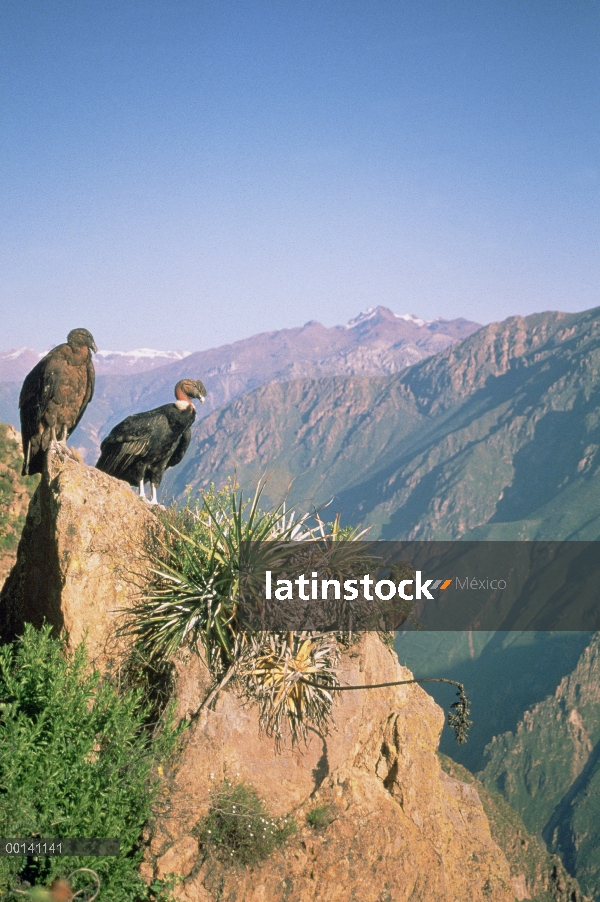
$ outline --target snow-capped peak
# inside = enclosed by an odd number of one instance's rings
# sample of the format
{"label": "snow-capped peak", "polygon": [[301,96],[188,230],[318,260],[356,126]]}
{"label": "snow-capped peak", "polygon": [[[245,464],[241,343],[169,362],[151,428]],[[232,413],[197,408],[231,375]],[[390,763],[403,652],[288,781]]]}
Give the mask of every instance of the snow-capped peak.
{"label": "snow-capped peak", "polygon": [[413,314],[407,313],[409,314],[394,314],[395,317],[414,324],[420,326],[428,325],[430,321],[426,321],[418,317]]}
{"label": "snow-capped peak", "polygon": [[145,348],[141,348],[130,351],[121,351],[99,350],[96,355],[105,358],[117,357],[128,358],[133,362],[145,359],[154,359],[161,358],[169,360],[182,360],[193,352],[185,351],[163,351]]}
{"label": "snow-capped peak", "polygon": [[4,352],[0,352],[0,357],[6,360],[17,359],[25,354],[38,354],[40,357],[44,355],[34,351],[26,347],[23,347],[18,349],[12,349],[8,351]]}
{"label": "snow-capped peak", "polygon": [[[112,375],[131,375],[180,362],[189,356],[192,352],[180,350],[158,350],[147,348],[140,348],[130,351],[99,350],[93,359],[97,376]],[[18,381],[24,378],[27,373],[49,350],[38,351],[26,347],[0,352],[0,381]]]}
{"label": "snow-capped peak", "polygon": [[345,329],[352,329],[374,318],[380,309],[383,315],[387,316],[391,315],[396,318],[420,327],[428,325],[430,321],[424,320],[410,313],[402,314],[393,313],[385,308],[379,308],[369,307],[347,323]]}
{"label": "snow-capped peak", "polygon": [[375,308],[370,307],[363,311],[356,317],[352,319],[346,324],[345,328],[350,329],[354,328],[371,319],[375,316],[377,312]]}

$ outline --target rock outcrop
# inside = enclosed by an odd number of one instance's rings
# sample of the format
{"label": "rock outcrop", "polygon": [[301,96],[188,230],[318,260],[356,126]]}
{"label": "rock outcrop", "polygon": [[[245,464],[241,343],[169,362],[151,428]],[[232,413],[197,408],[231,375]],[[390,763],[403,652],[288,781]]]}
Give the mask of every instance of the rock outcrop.
{"label": "rock outcrop", "polygon": [[116,635],[123,611],[131,606],[148,579],[149,559],[160,531],[159,520],[126,484],[72,459],[49,455],[47,468],[32,499],[18,549],[17,560],[0,594],[0,635],[5,641],[19,633],[25,621],[39,626],[46,620],[57,632],[66,631],[70,647],[75,647],[85,638],[90,659],[102,669],[126,652],[126,643]]}
{"label": "rock outcrop", "polygon": [[[218,898],[256,902],[264,900],[367,902],[411,900],[514,900],[508,863],[492,837],[476,790],[444,773],[435,755],[444,718],[442,711],[420,687],[412,685],[340,694],[334,708],[335,729],[325,736],[313,734],[307,746],[275,754],[272,741],[259,732],[257,714],[231,691],[221,694],[213,711],[205,708],[191,727],[183,753],[168,778],[169,792],[150,840],[145,872],[148,879],[174,872],[186,878],[175,892],[185,902],[207,902]],[[298,833],[261,865],[243,870],[226,869],[201,852],[193,828],[208,811],[212,790],[224,779],[252,784],[275,816],[290,815],[298,822]],[[356,684],[408,679],[411,675],[374,633],[369,633],[342,657],[342,683]],[[209,685],[208,675],[198,658],[178,662],[179,716],[194,714]],[[328,805],[333,821],[317,834],[305,821],[309,810]]]}
{"label": "rock outcrop", "polygon": [[0,424],[0,589],[15,562],[18,543],[24,524],[30,500],[39,481],[39,476],[21,477],[22,459],[21,438],[18,432],[10,425]]}
{"label": "rock outcrop", "polygon": [[[513,902],[509,864],[494,841],[476,789],[442,772],[436,753],[444,713],[418,685],[341,693],[334,705],[335,728],[327,735],[313,733],[307,746],[276,753],[273,742],[259,731],[257,711],[230,689],[221,692],[214,707],[200,709],[210,687],[210,676],[198,656],[183,650],[176,659],[177,715],[191,720],[178,756],[164,779],[162,798],[147,834],[147,853],[142,872],[148,881],[171,873],[183,878],[174,891],[184,902],[205,902],[209,900],[359,902]],[[44,617],[58,629],[66,629],[72,646],[85,637],[92,657],[104,665],[108,656],[127,652],[115,646],[115,627],[121,610],[130,604],[147,577],[148,555],[159,529],[157,518],[122,483],[73,461],[52,459],[32,502],[15,567],[1,596],[5,635],[17,631],[26,619],[39,624]],[[246,868],[226,868],[198,845],[194,828],[209,809],[211,792],[225,778],[251,784],[274,816],[289,815],[296,820],[298,832],[261,864]],[[356,684],[411,678],[376,634],[367,634],[341,657],[341,681]],[[320,832],[306,824],[308,811],[327,804],[332,821]]]}

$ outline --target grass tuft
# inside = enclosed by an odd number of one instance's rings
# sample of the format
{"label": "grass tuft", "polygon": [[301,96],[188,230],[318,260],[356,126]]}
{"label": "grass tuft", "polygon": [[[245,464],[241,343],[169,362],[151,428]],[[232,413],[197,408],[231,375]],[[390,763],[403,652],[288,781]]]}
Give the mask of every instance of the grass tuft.
{"label": "grass tuft", "polygon": [[324,830],[331,824],[334,818],[330,805],[324,804],[309,811],[306,815],[306,821],[308,825],[316,831]]}
{"label": "grass tuft", "polygon": [[221,787],[214,793],[208,815],[195,827],[194,832],[203,847],[221,862],[230,865],[248,866],[262,861],[296,832],[297,826],[292,818],[273,818],[269,815],[264,803],[252,786],[242,781],[235,783],[225,780]]}

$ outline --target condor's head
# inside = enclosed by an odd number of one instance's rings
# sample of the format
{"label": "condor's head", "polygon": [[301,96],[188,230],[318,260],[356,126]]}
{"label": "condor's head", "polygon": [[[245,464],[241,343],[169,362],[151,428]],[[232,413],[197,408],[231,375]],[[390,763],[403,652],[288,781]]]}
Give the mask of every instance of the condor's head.
{"label": "condor's head", "polygon": [[77,349],[82,347],[86,347],[96,353],[98,350],[92,335],[88,330],[82,328],[78,328],[70,331],[67,337],[67,342],[72,348]]}
{"label": "condor's head", "polygon": [[184,379],[179,381],[175,387],[175,395],[178,406],[188,405],[192,406],[192,399],[197,399],[203,404],[206,396],[206,388],[200,380],[196,381],[189,379]]}

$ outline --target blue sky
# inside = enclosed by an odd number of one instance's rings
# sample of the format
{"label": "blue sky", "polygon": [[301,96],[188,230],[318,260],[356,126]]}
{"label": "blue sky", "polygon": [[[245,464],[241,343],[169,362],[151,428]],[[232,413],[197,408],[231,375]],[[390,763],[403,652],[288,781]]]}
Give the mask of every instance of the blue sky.
{"label": "blue sky", "polygon": [[546,309],[579,310],[600,304],[599,5],[595,0],[412,0],[305,0],[263,2],[182,0],[0,0],[0,349],[25,345],[42,349],[63,340],[70,327],[91,328],[101,349],[142,347],[200,349],[316,319],[328,325],[344,322],[366,307],[380,304],[427,318],[463,316],[485,322]]}

